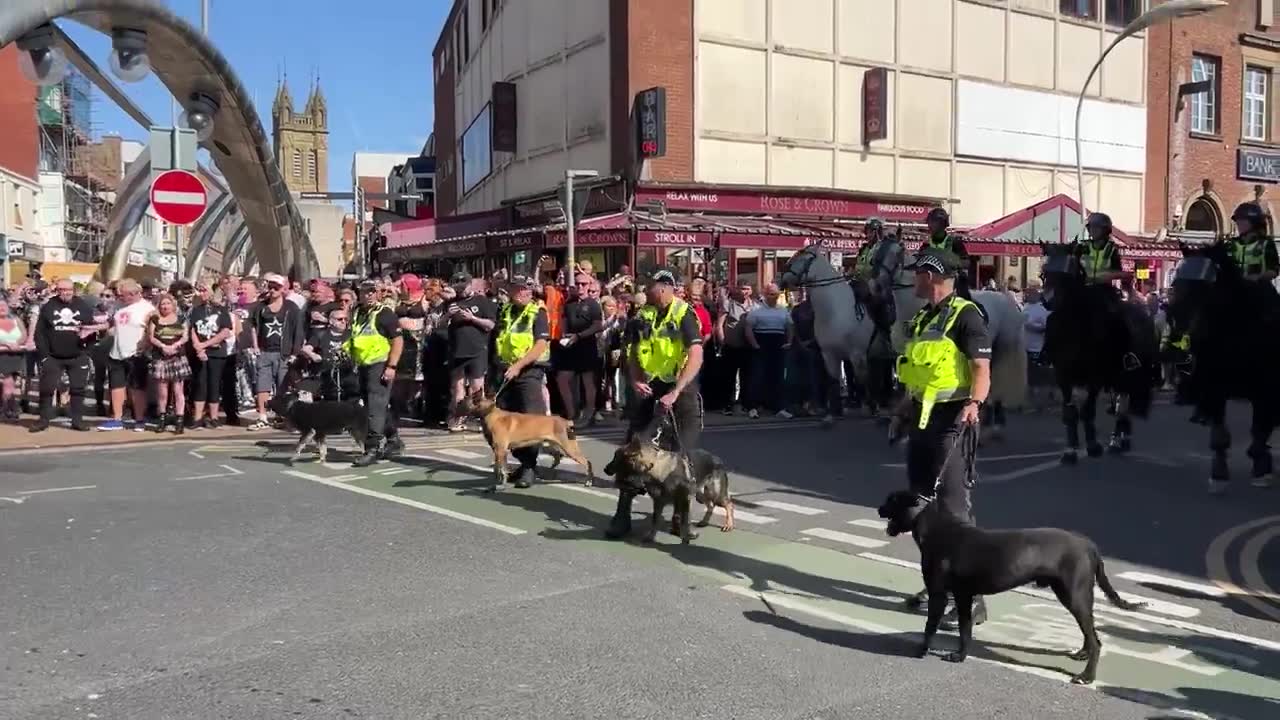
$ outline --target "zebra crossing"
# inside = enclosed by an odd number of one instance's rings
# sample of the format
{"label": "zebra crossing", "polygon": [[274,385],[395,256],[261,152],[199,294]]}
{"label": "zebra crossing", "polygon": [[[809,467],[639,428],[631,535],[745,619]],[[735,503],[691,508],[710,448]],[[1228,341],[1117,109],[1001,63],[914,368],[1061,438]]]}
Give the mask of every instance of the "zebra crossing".
{"label": "zebra crossing", "polygon": [[[909,542],[894,542],[885,535],[885,520],[869,516],[872,510],[823,499],[807,503],[788,494],[786,498],[753,496],[735,498],[735,521],[746,529],[786,539],[820,546],[857,555],[864,558],[914,569],[918,568],[917,552]],[[1200,614],[1199,608],[1177,601],[1191,598],[1220,599],[1225,592],[1211,584],[1155,574],[1112,559],[1109,563],[1111,579],[1126,599],[1146,604],[1145,612],[1182,620],[1193,618]],[[423,450],[409,457],[486,473],[491,471],[492,456],[484,447],[438,447]],[[618,494],[611,488],[589,487],[576,483],[552,483],[544,486],[569,496],[583,494],[613,500]],[[377,477],[414,471],[410,468],[391,466],[372,470]],[[638,499],[635,512],[648,512],[647,500]],[[724,509],[715,508],[714,513],[721,523],[724,518]],[[1028,595],[1043,592],[1032,588],[1023,588]],[[1168,597],[1159,597],[1161,588],[1169,588]],[[577,464],[566,458],[560,465],[572,466]],[[858,512],[865,516],[849,518]]]}

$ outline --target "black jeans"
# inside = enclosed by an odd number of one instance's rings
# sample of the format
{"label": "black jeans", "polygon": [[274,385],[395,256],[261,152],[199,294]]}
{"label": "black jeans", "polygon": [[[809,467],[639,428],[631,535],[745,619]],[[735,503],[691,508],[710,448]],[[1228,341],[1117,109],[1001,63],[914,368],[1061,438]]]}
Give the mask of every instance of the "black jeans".
{"label": "black jeans", "polygon": [[53,399],[64,371],[68,378],[70,397],[70,415],[73,422],[78,424],[83,420],[86,389],[90,372],[90,363],[87,354],[83,353],[73,358],[63,358],[45,357],[40,362],[39,398],[41,420],[47,423],[54,418]]}
{"label": "black jeans", "polygon": [[[731,408],[736,402],[746,408],[752,407],[754,402],[752,395],[752,365],[754,358],[754,350],[748,346],[740,347],[725,346],[722,351],[719,369],[724,394],[723,398],[726,409]],[[735,392],[735,383],[740,382],[740,392]]]}
{"label": "black jeans", "polygon": [[[545,375],[543,369],[538,367],[532,367],[526,369],[506,386],[501,395],[496,398],[499,407],[506,411],[539,415],[544,415],[547,409],[542,391],[545,384]],[[511,450],[511,455],[519,461],[521,466],[520,472],[531,471],[536,468],[539,449],[537,446]]]}
{"label": "black jeans", "polygon": [[392,419],[392,415],[389,411],[391,388],[391,384],[383,379],[385,361],[357,368],[360,390],[368,415],[368,433],[365,445],[365,452],[377,452],[384,437],[390,439],[398,436],[398,429]]}
{"label": "black jeans", "polygon": [[202,361],[197,358],[193,358],[190,363],[192,372],[191,383],[191,400],[213,404],[218,403],[222,397],[222,384],[228,357],[207,356],[207,359]]}
{"label": "black jeans", "polygon": [[[672,407],[676,428],[676,440],[679,444],[679,449],[689,452],[699,447],[703,426],[703,410],[701,397],[697,385],[693,384],[680,393]],[[657,400],[673,389],[674,383],[654,381],[649,384],[654,393],[648,397],[638,397],[630,419],[627,436],[628,440],[638,436],[645,442],[652,441],[658,434],[667,418],[664,411],[660,411]]]}
{"label": "black jeans", "polygon": [[960,431],[959,417],[965,403],[961,401],[936,403],[925,428],[918,428],[920,405],[915,403],[912,412],[906,421],[911,423],[908,439],[907,460],[907,472],[910,490],[921,495],[934,496],[937,483],[935,500],[945,511],[962,520],[973,522],[971,491],[966,482],[965,468],[969,458],[962,457],[963,449],[956,444]]}
{"label": "black jeans", "polygon": [[748,409],[762,408],[775,413],[783,409],[783,396],[786,362],[785,335],[780,333],[765,334],[755,333],[755,340],[759,346],[752,361],[752,383],[751,404]]}

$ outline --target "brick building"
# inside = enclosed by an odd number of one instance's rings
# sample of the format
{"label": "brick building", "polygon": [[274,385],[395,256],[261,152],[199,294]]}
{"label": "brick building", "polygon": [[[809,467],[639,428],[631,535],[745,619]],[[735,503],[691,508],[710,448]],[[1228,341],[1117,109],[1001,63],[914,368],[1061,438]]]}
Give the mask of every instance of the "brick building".
{"label": "brick building", "polygon": [[[13,44],[0,49],[0,254],[0,267],[9,270],[9,258],[22,259],[28,245],[39,246],[38,212],[40,191],[39,164],[39,132],[36,110],[36,87],[22,76],[18,64],[18,50]],[[0,286],[17,278],[0,277]]]}
{"label": "brick building", "polygon": [[[1148,35],[1147,177],[1144,230],[1154,233],[1163,231],[1204,237],[1235,232],[1229,217],[1238,203],[1258,199],[1273,218],[1280,209],[1280,110],[1273,85],[1280,76],[1280,28],[1276,22],[1276,0],[1232,0],[1230,6],[1198,17],[1176,21],[1152,29]],[[1194,82],[1207,82],[1207,89],[1186,86]]]}
{"label": "brick building", "polygon": [[[979,278],[1034,277],[1039,242],[1069,239],[1081,230],[1077,199],[1110,213],[1121,230],[1143,229],[1147,132],[1147,32],[1123,40],[1086,91],[1082,144],[1085,188],[1077,188],[1070,113],[1097,54],[1147,7],[1143,0],[637,0],[455,0],[433,51],[438,223],[391,228],[387,248],[396,260],[445,259],[478,272],[530,263],[564,246],[554,213],[538,213],[571,167],[622,179],[627,220],[596,220],[577,241],[598,267],[658,264],[724,267],[729,276],[765,283],[792,253],[820,238],[835,263],[847,260],[867,215],[876,215],[916,232],[930,204],[945,204],[958,228],[1017,235],[992,236],[975,268]],[[665,91],[665,154],[638,162],[637,95],[652,87]],[[616,205],[617,193],[605,192],[588,202],[588,216]],[[538,238],[517,237],[529,227],[544,227]]]}

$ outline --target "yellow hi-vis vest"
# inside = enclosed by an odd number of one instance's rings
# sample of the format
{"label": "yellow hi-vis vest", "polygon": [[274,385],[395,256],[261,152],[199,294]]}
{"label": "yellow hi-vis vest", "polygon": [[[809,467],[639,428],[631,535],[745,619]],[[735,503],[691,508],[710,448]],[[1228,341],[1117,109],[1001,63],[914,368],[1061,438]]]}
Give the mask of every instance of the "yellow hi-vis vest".
{"label": "yellow hi-vis vest", "polygon": [[[502,328],[495,341],[498,359],[504,366],[511,366],[525,356],[535,344],[534,325],[538,313],[541,309],[537,303],[531,302],[521,309],[518,315],[513,312],[514,304],[509,303],[503,308],[501,317]],[[537,362],[547,362],[549,358],[549,345],[539,358]]]}
{"label": "yellow hi-vis vest", "polygon": [[1102,282],[1102,275],[1109,272],[1112,258],[1115,252],[1115,244],[1109,240],[1102,248],[1095,247],[1092,242],[1083,242],[1083,250],[1080,257],[1083,270],[1086,280],[1091,283]]}
{"label": "yellow hi-vis vest", "polygon": [[925,428],[934,406],[939,401],[947,401],[969,397],[972,379],[969,360],[946,334],[954,325],[962,310],[975,304],[953,295],[949,301],[929,322],[925,322],[928,309],[921,309],[911,323],[911,334],[906,343],[903,355],[898,360],[898,378],[913,397],[921,401],[922,405],[918,428]]}
{"label": "yellow hi-vis vest", "polygon": [[1161,339],[1161,344],[1166,347],[1179,350],[1183,352],[1189,352],[1190,348],[1190,338],[1188,334],[1182,333],[1174,340],[1172,329],[1166,326]]}
{"label": "yellow hi-vis vest", "polygon": [[873,261],[878,245],[880,241],[877,241],[865,246],[856,258],[854,272],[855,278],[862,280],[871,280],[873,273]]}
{"label": "yellow hi-vis vest", "polygon": [[1251,238],[1236,238],[1230,241],[1229,249],[1242,274],[1252,274],[1253,268],[1257,268],[1257,272],[1265,272],[1271,269],[1266,267],[1265,243],[1270,241],[1266,239],[1255,236]]}
{"label": "yellow hi-vis vest", "polygon": [[346,342],[346,351],[357,366],[366,366],[386,361],[390,355],[391,341],[380,333],[376,327],[376,317],[384,308],[377,306],[365,310],[355,309],[350,336]]}
{"label": "yellow hi-vis vest", "polygon": [[637,363],[647,378],[670,382],[675,381],[686,360],[687,348],[680,334],[680,325],[689,309],[688,304],[677,298],[672,300],[663,317],[659,320],[657,306],[647,305],[640,309],[638,316],[648,328],[637,342],[635,351]]}

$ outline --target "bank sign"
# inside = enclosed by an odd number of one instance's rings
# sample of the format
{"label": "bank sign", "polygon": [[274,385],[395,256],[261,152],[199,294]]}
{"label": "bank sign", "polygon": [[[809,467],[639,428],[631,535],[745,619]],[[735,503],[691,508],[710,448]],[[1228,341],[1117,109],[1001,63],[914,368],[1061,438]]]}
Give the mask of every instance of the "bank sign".
{"label": "bank sign", "polygon": [[1280,151],[1258,149],[1254,148],[1238,148],[1237,176],[1241,179],[1273,183],[1280,183]]}

